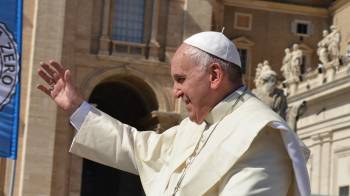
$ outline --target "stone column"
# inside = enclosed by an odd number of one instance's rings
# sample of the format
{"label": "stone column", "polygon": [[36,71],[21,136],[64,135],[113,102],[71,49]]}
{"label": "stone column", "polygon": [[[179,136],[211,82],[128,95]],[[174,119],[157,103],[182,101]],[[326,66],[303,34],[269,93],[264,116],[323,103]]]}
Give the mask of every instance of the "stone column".
{"label": "stone column", "polygon": [[100,43],[99,54],[104,55],[109,55],[109,50],[111,42],[110,31],[110,24],[111,0],[104,0],[104,4],[103,15],[102,33],[100,39]]}
{"label": "stone column", "polygon": [[332,134],[329,132],[325,132],[327,133],[323,133],[312,136],[312,140],[314,141],[314,145],[313,158],[316,160],[313,160],[313,165],[314,171],[311,175],[313,180],[311,183],[311,189],[313,194],[328,195],[330,194],[331,190],[330,191],[331,175],[331,159],[331,154]]}
{"label": "stone column", "polygon": [[321,162],[321,145],[319,137],[319,135],[313,135],[311,138],[313,142],[312,147],[310,147],[311,152],[312,156],[312,170],[310,174],[310,180],[312,179],[312,181],[310,181],[311,190],[312,195],[313,194],[315,194],[319,193],[320,189],[320,184]]}
{"label": "stone column", "polygon": [[185,3],[185,7],[187,8],[187,12],[185,12],[184,26],[184,30],[183,39],[185,39],[190,36],[196,33],[203,31],[207,31],[211,30],[212,18],[213,7],[211,1],[195,0],[186,0]]}
{"label": "stone column", "polygon": [[321,153],[321,166],[322,168],[320,178],[320,194],[323,195],[330,195],[331,171],[331,150],[332,134],[329,132],[325,133],[320,134],[321,144],[322,148]]}
{"label": "stone column", "polygon": [[159,56],[159,51],[160,45],[158,41],[158,30],[160,11],[160,4],[159,0],[153,0],[152,17],[151,36],[149,47],[150,47],[150,52],[149,50],[150,55],[155,57]]}
{"label": "stone column", "polygon": [[171,0],[162,0],[161,2],[160,0],[159,7],[160,12],[159,15],[159,19],[158,23],[159,27],[163,27],[158,29],[158,35],[159,47],[159,52],[158,57],[160,61],[165,61],[166,59],[166,48],[167,44],[166,42],[167,38],[168,24],[169,6],[169,1]]}
{"label": "stone column", "polygon": [[6,172],[5,171],[6,167],[5,163],[6,163],[5,159],[1,158],[0,159],[0,196],[3,196],[4,194],[4,189]]}
{"label": "stone column", "polygon": [[17,175],[18,182],[15,187],[15,195],[35,196],[42,195],[51,195],[52,191],[51,184],[52,184],[54,148],[56,133],[56,117],[57,107],[51,100],[36,88],[36,84],[43,82],[38,76],[36,72],[41,61],[46,61],[49,59],[54,59],[58,61],[62,61],[62,50],[64,34],[64,30],[66,1],[64,0],[57,1],[47,0],[37,0],[33,2],[35,9],[33,9],[35,12],[33,26],[33,34],[31,45],[32,50],[28,62],[28,85],[27,89],[28,91],[26,99],[27,101],[27,107],[22,109],[26,111],[26,115],[23,139],[23,149],[20,155],[21,162],[16,163],[19,165],[21,173]]}
{"label": "stone column", "polygon": [[153,4],[152,21],[151,38],[150,44],[152,45],[150,46],[158,46],[159,48],[159,44],[157,40],[158,29],[158,25],[159,9],[159,0],[153,0]]}

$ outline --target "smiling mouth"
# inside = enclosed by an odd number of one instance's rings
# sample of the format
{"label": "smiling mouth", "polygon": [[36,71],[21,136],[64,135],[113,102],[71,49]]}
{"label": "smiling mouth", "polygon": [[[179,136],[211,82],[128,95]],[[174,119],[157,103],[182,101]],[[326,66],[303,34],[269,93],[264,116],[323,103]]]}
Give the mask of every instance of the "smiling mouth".
{"label": "smiling mouth", "polygon": [[182,100],[183,100],[183,101],[187,106],[190,102],[190,99],[186,96],[184,96]]}

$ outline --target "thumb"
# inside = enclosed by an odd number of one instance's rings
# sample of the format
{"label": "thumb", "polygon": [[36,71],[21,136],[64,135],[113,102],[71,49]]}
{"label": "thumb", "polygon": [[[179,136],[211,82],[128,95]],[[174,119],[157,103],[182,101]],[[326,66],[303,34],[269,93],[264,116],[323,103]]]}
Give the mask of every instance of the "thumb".
{"label": "thumb", "polygon": [[64,80],[66,81],[67,85],[72,85],[71,75],[71,71],[68,69],[67,69],[64,74]]}

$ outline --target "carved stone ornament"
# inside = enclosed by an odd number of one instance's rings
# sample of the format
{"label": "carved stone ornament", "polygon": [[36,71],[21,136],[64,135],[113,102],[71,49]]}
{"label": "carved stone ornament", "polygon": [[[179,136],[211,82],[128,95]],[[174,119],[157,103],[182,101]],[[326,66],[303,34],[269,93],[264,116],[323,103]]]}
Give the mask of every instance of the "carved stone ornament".
{"label": "carved stone ornament", "polygon": [[287,107],[287,102],[285,94],[284,96],[284,91],[281,89],[277,88],[277,76],[276,72],[272,70],[267,60],[266,59],[263,63],[259,63],[256,68],[255,83],[256,87],[257,88],[253,89],[253,93],[261,100],[270,107],[283,118],[285,118],[285,115]]}
{"label": "carved stone ornament", "polygon": [[335,27],[337,26],[333,25],[330,27],[331,31],[332,32],[328,33],[328,30],[324,30],[323,33],[323,38],[318,44],[317,55],[319,56],[319,60],[326,68],[331,67],[337,69],[339,68],[341,55],[340,54],[340,48],[341,36],[340,31]]}
{"label": "carved stone ornament", "polygon": [[282,61],[281,71],[285,79],[284,83],[288,84],[292,83],[296,83],[300,81],[301,70],[300,68],[303,62],[303,53],[298,44],[293,44],[292,49],[292,50],[288,48],[285,49],[285,55]]}

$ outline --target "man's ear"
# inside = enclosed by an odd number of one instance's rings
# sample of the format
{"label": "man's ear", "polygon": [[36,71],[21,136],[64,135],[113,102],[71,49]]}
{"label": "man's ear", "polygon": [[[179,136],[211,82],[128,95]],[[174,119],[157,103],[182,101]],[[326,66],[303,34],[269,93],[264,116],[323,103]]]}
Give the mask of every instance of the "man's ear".
{"label": "man's ear", "polygon": [[218,63],[213,63],[208,66],[208,70],[210,75],[210,87],[213,89],[217,89],[220,85],[222,82],[224,76],[224,72],[221,65]]}

